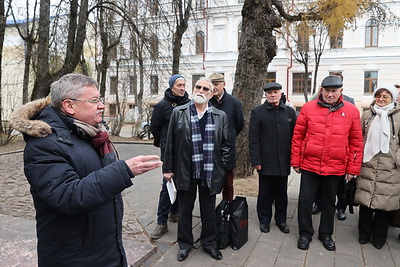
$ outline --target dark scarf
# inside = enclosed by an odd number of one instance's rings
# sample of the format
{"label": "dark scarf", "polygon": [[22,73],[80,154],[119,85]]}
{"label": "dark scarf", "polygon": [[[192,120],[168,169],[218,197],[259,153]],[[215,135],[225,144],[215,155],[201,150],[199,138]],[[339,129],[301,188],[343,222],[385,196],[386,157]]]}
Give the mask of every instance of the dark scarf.
{"label": "dark scarf", "polygon": [[212,106],[209,105],[205,115],[203,116],[207,116],[207,121],[205,127],[205,131],[204,140],[202,140],[201,131],[198,116],[198,114],[193,100],[190,104],[191,118],[192,140],[192,163],[194,167],[193,171],[193,175],[195,179],[205,179],[207,183],[208,188],[211,188],[211,182],[213,169],[214,155],[214,137],[215,127],[214,120],[212,114]]}
{"label": "dark scarf", "polygon": [[110,164],[118,159],[118,156],[109,138],[107,131],[107,125],[103,122],[99,124],[95,127],[84,122],[78,120],[58,111],[58,113],[63,120],[69,125],[73,125],[76,129],[77,134],[82,137],[90,140],[93,147],[99,155],[101,159],[103,167]]}
{"label": "dark scarf", "polygon": [[336,103],[332,104],[330,104],[326,103],[323,99],[322,94],[320,94],[318,99],[317,102],[320,106],[324,107],[329,109],[329,112],[336,111],[340,109],[340,108],[344,106],[343,99],[343,95],[341,95],[339,99]]}

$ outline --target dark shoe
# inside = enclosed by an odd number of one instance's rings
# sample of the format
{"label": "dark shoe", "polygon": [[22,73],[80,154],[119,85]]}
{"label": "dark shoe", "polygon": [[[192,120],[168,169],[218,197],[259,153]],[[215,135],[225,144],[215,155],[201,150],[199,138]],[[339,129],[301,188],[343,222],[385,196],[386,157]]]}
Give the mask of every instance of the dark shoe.
{"label": "dark shoe", "polygon": [[384,243],[378,242],[373,242],[373,246],[377,249],[381,249],[383,247]]}
{"label": "dark shoe", "polygon": [[213,259],[217,260],[221,260],[223,258],[222,254],[218,249],[214,248],[210,249],[205,249],[204,247],[204,249]]}
{"label": "dark shoe", "polygon": [[341,209],[339,209],[337,215],[338,220],[342,221],[346,219],[346,215],[345,210]]}
{"label": "dark shoe", "polygon": [[152,236],[152,239],[157,239],[161,237],[161,236],[167,232],[168,232],[168,227],[167,225],[163,225],[157,224],[155,230],[150,233],[149,234],[151,238]]}
{"label": "dark shoe", "polygon": [[188,249],[180,249],[178,252],[177,257],[178,261],[183,261],[188,257],[189,251]]}
{"label": "dark shoe", "polygon": [[322,243],[325,249],[327,249],[329,251],[334,251],[336,249],[335,244],[330,235],[326,235],[328,236],[319,236],[318,238]]}
{"label": "dark shoe", "polygon": [[269,224],[260,224],[260,231],[264,233],[266,233],[270,232],[270,228]]}
{"label": "dark shoe", "polygon": [[360,242],[358,243],[362,245],[368,243],[370,240],[370,238],[367,238],[359,237],[358,242]]}
{"label": "dark shoe", "polygon": [[297,246],[299,249],[306,250],[309,248],[309,245],[311,241],[311,238],[308,238],[304,236],[300,236],[298,240],[298,242]]}
{"label": "dark shoe", "polygon": [[178,222],[179,218],[179,214],[170,214],[169,219],[170,222],[175,222],[173,223]]}
{"label": "dark shoe", "polygon": [[318,204],[314,203],[312,209],[312,214],[318,214],[321,210],[320,206]]}
{"label": "dark shoe", "polygon": [[290,232],[288,225],[286,223],[282,223],[277,225],[279,229],[281,232],[286,234]]}

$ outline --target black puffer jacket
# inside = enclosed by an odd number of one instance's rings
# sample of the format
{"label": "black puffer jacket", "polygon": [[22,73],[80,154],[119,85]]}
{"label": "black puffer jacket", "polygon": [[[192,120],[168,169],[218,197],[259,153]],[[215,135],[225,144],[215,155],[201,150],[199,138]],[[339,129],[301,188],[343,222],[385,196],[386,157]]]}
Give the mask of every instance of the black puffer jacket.
{"label": "black puffer jacket", "polygon": [[[125,162],[120,160],[103,167],[99,156],[91,145],[89,140],[78,135],[74,126],[61,119],[60,115],[49,105],[40,114],[37,121],[22,123],[18,115],[13,117],[13,125],[19,125],[18,129],[25,134],[27,143],[24,153],[25,174],[30,184],[36,212],[38,245],[38,258],[39,266],[127,266],[126,259],[122,243],[122,227],[123,205],[120,192],[126,188],[131,186],[133,174],[129,169]],[[30,130],[35,124],[44,122],[51,126],[52,133],[42,138],[35,137],[42,136],[40,132],[35,133]]]}
{"label": "black puffer jacket", "polygon": [[165,159],[164,158],[163,154],[165,146],[167,135],[168,127],[172,111],[174,107],[182,105],[187,103],[190,101],[188,97],[189,97],[187,92],[185,92],[184,96],[180,97],[173,95],[171,89],[166,89],[163,100],[156,104],[153,110],[151,120],[151,127],[150,129],[153,135],[154,139],[154,144],[160,145],[161,155],[161,160]]}
{"label": "black puffer jacket", "polygon": [[261,165],[262,169],[258,172],[264,175],[277,176],[286,176],[290,174],[291,141],[296,121],[295,109],[287,106],[281,101],[277,108],[274,107],[265,100],[265,103],[254,108],[251,113],[249,131],[249,150],[252,166]]}
{"label": "black puffer jacket", "polygon": [[221,100],[219,101],[214,97],[210,99],[210,103],[215,107],[223,111],[227,114],[229,127],[229,132],[228,136],[229,142],[231,146],[230,153],[230,159],[226,170],[233,170],[236,166],[236,136],[243,130],[244,121],[242,105],[239,99],[227,93],[224,88],[224,94]]}
{"label": "black puffer jacket", "polygon": [[[168,132],[165,150],[165,159],[163,169],[163,173],[174,173],[174,181],[178,190],[188,191],[190,188],[190,180],[192,176],[192,141],[189,103],[174,109],[171,116],[170,125]],[[227,117],[225,113],[217,108],[213,108],[213,116],[215,125],[214,146],[214,168],[211,182],[210,195],[214,195],[220,193],[223,185],[226,168],[229,158],[228,125]]]}

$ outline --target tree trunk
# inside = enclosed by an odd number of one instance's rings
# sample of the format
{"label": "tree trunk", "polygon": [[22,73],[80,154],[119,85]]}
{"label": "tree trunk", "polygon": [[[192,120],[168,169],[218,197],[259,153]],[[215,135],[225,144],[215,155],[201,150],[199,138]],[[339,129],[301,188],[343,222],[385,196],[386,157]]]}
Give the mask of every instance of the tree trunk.
{"label": "tree trunk", "polygon": [[[192,9],[191,4],[192,4],[192,0],[188,0],[187,3],[185,1],[179,1],[178,8],[179,10],[177,14],[175,14],[176,20],[177,18],[175,33],[174,32],[173,42],[172,53],[173,51],[172,66],[172,74],[179,74],[181,49],[182,45],[181,43],[183,35],[186,31],[188,27],[188,21],[190,17],[190,10]],[[186,3],[186,7],[183,5]]]}
{"label": "tree trunk", "polygon": [[[32,93],[31,100],[33,100],[44,97],[48,95],[50,82],[49,67],[49,43],[50,21],[50,0],[40,0],[40,9],[38,31],[38,53],[36,77]],[[47,88],[47,90],[45,89],[42,90],[41,88]]]}
{"label": "tree trunk", "polygon": [[243,130],[237,139],[237,151],[241,151],[237,156],[237,164],[235,172],[237,177],[245,177],[253,174],[253,172],[248,151],[248,134],[250,114],[253,108],[261,104],[262,92],[262,87],[266,80],[268,65],[276,54],[276,40],[272,33],[274,28],[282,26],[280,20],[271,9],[271,5],[270,0],[259,1],[255,0],[245,0],[242,10],[242,32],[236,69],[233,93],[242,101],[245,122]]}
{"label": "tree trunk", "polygon": [[[2,0],[0,2],[0,66],[2,66],[2,61],[3,49],[5,33],[6,22],[5,9],[5,2],[6,1]],[[3,123],[2,123],[4,119],[3,111],[2,98],[2,71],[0,67],[0,133],[4,133]]]}

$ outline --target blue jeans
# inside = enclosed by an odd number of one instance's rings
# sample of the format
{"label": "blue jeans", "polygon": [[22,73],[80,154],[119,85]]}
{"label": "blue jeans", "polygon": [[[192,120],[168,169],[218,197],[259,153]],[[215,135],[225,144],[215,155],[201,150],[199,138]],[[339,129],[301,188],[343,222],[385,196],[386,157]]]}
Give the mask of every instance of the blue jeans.
{"label": "blue jeans", "polygon": [[157,220],[157,224],[162,225],[166,225],[167,223],[168,218],[168,214],[178,214],[179,210],[178,199],[175,200],[174,204],[171,205],[171,204],[168,192],[166,185],[166,181],[167,182],[165,178],[163,178],[163,182],[161,191],[160,191],[158,207],[157,216],[158,216]]}

